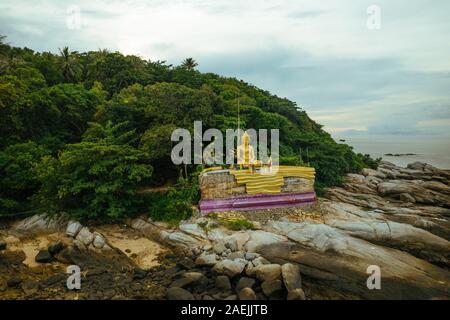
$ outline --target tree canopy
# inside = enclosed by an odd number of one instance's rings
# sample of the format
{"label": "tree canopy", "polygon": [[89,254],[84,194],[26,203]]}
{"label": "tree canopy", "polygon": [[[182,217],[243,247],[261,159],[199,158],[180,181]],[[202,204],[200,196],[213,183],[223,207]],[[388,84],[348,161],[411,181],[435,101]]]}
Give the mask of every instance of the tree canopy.
{"label": "tree canopy", "polygon": [[[27,212],[31,209],[54,213],[65,212],[73,216],[115,219],[137,211],[142,202],[136,190],[144,186],[173,185],[181,175],[187,178],[199,169],[193,164],[181,169],[170,161],[170,154],[173,144],[170,140],[171,133],[176,127],[192,130],[194,121],[203,120],[203,131],[213,127],[223,131],[237,128],[237,116],[239,104],[241,128],[266,129],[278,128],[280,132],[280,147],[281,163],[311,165],[317,169],[317,185],[319,189],[341,183],[344,175],[349,172],[357,172],[366,166],[376,166],[377,162],[367,156],[355,154],[350,146],[337,143],[294,102],[277,96],[241,80],[195,70],[198,64],[193,58],[186,58],[180,66],[173,66],[163,61],[151,61],[135,56],[102,50],[86,52],[77,52],[65,47],[57,54],[10,46],[0,36],[0,171],[2,184],[0,188],[0,215]],[[181,205],[185,209],[186,199],[196,198],[190,191],[181,192],[171,191],[170,198],[183,194]],[[156,200],[160,207],[179,208],[178,204],[172,207]]]}

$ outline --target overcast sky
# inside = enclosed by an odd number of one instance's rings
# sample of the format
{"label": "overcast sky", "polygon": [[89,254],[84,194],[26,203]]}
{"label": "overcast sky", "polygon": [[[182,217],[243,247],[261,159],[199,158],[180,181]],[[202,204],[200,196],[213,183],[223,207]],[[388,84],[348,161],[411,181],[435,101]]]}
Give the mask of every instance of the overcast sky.
{"label": "overcast sky", "polygon": [[[199,63],[199,70],[240,78],[278,95],[295,101],[330,132],[338,136],[372,135],[423,136],[450,137],[450,0],[388,0],[384,1],[346,0],[335,1],[299,0],[284,1],[280,0],[208,0],[90,1],[70,1],[52,0],[42,1],[0,0],[0,34],[6,34],[11,45],[26,46],[36,50],[56,52],[58,47],[67,45],[73,50],[85,51],[106,48],[151,59],[165,60],[176,65],[185,57],[194,57]],[[366,10],[374,4],[381,9],[380,29],[376,29],[376,16]],[[76,25],[76,9],[80,10],[80,25]]]}

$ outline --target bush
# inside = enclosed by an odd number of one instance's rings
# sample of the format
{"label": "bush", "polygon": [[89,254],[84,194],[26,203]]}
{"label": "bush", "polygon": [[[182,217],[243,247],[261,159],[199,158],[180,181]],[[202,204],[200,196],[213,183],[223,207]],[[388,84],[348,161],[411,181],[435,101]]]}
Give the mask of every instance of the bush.
{"label": "bush", "polygon": [[36,166],[40,163],[42,157],[49,153],[44,147],[33,142],[28,142],[9,146],[0,152],[0,215],[11,215],[28,210],[29,204],[28,199],[38,188],[40,184],[35,171]]}
{"label": "bush", "polygon": [[198,196],[198,189],[197,185],[188,183],[185,179],[180,179],[177,187],[173,187],[165,194],[160,194],[153,196],[153,200],[149,206],[149,214],[152,219],[156,221],[164,221],[176,225],[181,221],[190,218],[192,215],[193,209],[192,207]]}
{"label": "bush", "polygon": [[148,155],[128,144],[116,144],[126,134],[114,138],[114,131],[119,127],[108,125],[101,134],[102,138],[97,140],[90,136],[89,141],[68,145],[58,158],[45,157],[39,168],[40,179],[42,186],[36,198],[37,202],[52,213],[64,212],[76,219],[97,218],[101,220],[115,220],[136,213],[142,200],[136,191],[137,187],[151,177],[153,169],[148,163]]}
{"label": "bush", "polygon": [[253,223],[247,220],[243,219],[237,219],[235,220],[219,220],[219,224],[224,226],[225,227],[230,230],[236,231],[243,230],[247,230],[247,229],[251,230],[255,229]]}

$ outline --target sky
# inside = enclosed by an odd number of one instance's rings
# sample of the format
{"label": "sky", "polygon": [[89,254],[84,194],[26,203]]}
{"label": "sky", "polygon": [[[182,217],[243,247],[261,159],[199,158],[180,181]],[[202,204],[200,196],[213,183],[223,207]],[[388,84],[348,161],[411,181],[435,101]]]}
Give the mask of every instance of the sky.
{"label": "sky", "polygon": [[57,52],[57,47],[69,46],[71,50],[85,51],[105,48],[177,65],[186,57],[192,57],[198,61],[200,71],[236,77],[294,101],[335,137],[355,137],[392,136],[408,139],[412,137],[450,139],[450,0],[339,0],[318,1],[314,0],[176,0],[122,1],[2,0],[0,4],[0,34],[7,35],[7,41],[12,45],[29,47],[35,50]]}

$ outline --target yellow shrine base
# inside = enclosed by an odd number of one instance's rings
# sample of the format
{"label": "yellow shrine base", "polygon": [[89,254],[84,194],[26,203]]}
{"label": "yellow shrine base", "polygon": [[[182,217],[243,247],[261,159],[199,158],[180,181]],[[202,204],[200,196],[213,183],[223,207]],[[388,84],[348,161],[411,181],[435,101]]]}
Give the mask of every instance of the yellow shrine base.
{"label": "yellow shrine base", "polygon": [[286,166],[280,166],[278,167],[273,167],[270,169],[265,170],[263,169],[253,172],[249,169],[241,170],[231,170],[230,172],[235,178],[239,186],[240,185],[246,185],[246,194],[265,194],[280,193],[281,189],[284,184],[284,177],[297,177],[314,180],[315,176],[315,169],[308,167]]}
{"label": "yellow shrine base", "polygon": [[219,167],[206,169],[199,177],[199,182],[202,195],[202,199],[199,204],[199,208],[202,213],[227,211],[242,210],[252,210],[276,208],[294,206],[313,205],[316,201],[316,196],[314,189],[315,169],[308,167],[286,166],[281,166],[269,168],[264,167],[253,171],[251,169],[237,170],[233,170],[223,169]]}

